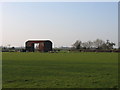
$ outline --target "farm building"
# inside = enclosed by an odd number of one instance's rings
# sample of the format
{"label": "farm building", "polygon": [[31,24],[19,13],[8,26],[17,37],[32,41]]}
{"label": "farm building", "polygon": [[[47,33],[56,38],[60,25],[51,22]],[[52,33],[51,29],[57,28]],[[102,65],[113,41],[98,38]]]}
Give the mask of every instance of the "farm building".
{"label": "farm building", "polygon": [[36,52],[34,51],[45,52],[52,51],[52,42],[49,40],[29,40],[27,41],[26,41],[25,45],[26,47],[26,51],[29,52]]}

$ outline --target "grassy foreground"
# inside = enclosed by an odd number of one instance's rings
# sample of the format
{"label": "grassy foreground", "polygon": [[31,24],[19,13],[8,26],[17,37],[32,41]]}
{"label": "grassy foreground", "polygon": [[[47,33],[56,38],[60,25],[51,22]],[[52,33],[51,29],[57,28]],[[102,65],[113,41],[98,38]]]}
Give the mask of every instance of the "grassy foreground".
{"label": "grassy foreground", "polygon": [[86,52],[82,53],[26,53],[16,52],[12,52],[10,53],[2,53],[3,71],[3,88],[114,88],[118,87],[118,54],[116,53],[94,53],[96,52],[90,53]]}

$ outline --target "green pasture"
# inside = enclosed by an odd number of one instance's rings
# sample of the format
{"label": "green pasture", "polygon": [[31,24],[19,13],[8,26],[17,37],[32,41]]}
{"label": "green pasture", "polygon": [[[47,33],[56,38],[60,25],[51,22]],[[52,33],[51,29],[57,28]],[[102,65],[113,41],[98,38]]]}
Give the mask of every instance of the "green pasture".
{"label": "green pasture", "polygon": [[43,53],[23,52],[6,52],[2,53],[2,79],[3,79],[2,83],[3,88],[117,88],[118,86],[118,53],[98,53],[92,52],[72,53]]}

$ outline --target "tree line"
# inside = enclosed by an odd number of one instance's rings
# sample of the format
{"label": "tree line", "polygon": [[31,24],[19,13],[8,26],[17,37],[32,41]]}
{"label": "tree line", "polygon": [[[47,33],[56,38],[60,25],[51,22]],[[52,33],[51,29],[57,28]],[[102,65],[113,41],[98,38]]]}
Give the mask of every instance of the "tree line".
{"label": "tree line", "polygon": [[72,45],[73,49],[79,50],[80,49],[98,49],[101,50],[99,49],[104,50],[109,50],[113,49],[116,44],[114,42],[110,42],[110,40],[108,40],[104,41],[100,39],[96,39],[95,41],[91,41],[83,42],[79,40],[78,40]]}

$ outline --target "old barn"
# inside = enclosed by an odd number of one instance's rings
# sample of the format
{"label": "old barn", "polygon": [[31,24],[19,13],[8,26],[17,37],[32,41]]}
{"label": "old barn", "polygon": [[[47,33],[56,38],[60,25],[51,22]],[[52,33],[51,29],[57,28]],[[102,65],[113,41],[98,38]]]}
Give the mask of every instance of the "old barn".
{"label": "old barn", "polygon": [[29,40],[25,42],[26,51],[29,52],[33,52],[37,51],[42,52],[47,52],[52,51],[52,42],[49,40]]}

